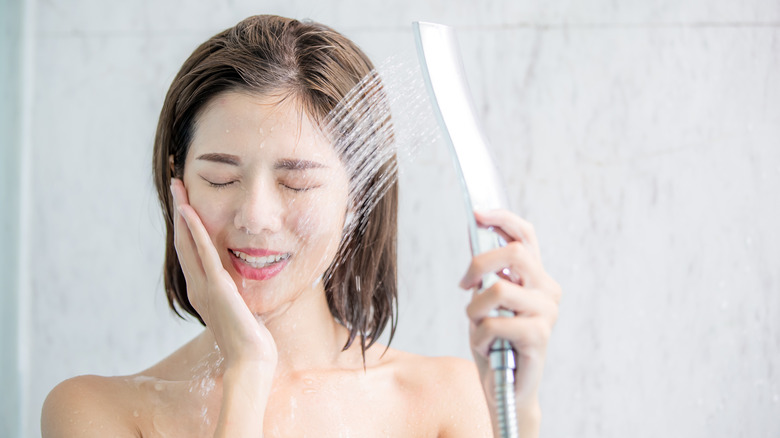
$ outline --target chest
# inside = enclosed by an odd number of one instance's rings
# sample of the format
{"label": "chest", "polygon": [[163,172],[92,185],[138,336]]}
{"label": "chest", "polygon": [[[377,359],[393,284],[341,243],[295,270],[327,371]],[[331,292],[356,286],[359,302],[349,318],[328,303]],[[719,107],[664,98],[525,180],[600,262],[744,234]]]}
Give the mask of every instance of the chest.
{"label": "chest", "polygon": [[[297,379],[281,379],[274,386],[265,411],[263,438],[292,437],[434,437],[438,434],[436,419],[413,390],[390,380],[379,380],[305,377]],[[221,388],[217,385],[196,383],[171,387],[149,395],[143,409],[135,411],[142,437],[209,437],[213,435],[220,414]]]}
{"label": "chest", "polygon": [[275,386],[266,409],[265,426],[265,437],[428,437],[437,436],[431,411],[426,411],[412,388],[405,387],[392,379],[332,378],[328,379],[304,378]]}

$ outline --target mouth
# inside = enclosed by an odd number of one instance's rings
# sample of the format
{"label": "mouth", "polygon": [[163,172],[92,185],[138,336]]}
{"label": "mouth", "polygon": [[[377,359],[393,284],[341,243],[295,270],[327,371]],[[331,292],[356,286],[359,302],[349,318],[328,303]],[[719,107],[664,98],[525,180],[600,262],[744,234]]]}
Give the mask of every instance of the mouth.
{"label": "mouth", "polygon": [[[258,280],[266,280],[276,275],[283,270],[291,257],[291,253],[279,253],[263,250],[244,250],[230,249],[231,260],[239,275],[247,279]],[[251,251],[254,255],[247,254]]]}

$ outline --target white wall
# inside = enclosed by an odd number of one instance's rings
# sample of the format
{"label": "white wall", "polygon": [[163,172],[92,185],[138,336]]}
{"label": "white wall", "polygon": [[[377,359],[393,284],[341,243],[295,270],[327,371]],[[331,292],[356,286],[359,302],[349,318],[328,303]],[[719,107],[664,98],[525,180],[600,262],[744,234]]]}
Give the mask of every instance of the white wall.
{"label": "white wall", "polygon": [[21,102],[20,86],[21,82],[22,36],[22,1],[0,0],[0,353],[0,390],[3,395],[0,399],[0,436],[19,436],[22,414],[19,405],[21,390],[19,367],[19,331],[18,309],[19,273],[18,253],[20,246],[20,196],[19,183],[21,179],[21,149],[15,146],[20,144],[22,120],[20,116]]}
{"label": "white wall", "polygon": [[[410,48],[412,20],[438,21],[458,27],[472,88],[500,163],[515,209],[537,225],[548,269],[565,288],[560,320],[554,333],[543,390],[543,436],[576,437],[775,437],[780,435],[780,152],[780,6],[777,1],[515,1],[405,1],[368,3],[363,1],[108,2],[95,0],[33,2],[32,74],[23,78],[31,91],[30,169],[29,234],[21,237],[29,251],[30,325],[19,332],[29,350],[25,436],[38,436],[39,410],[45,395],[56,383],[75,374],[130,374],[150,365],[198,332],[197,326],[170,316],[161,287],[162,234],[150,178],[151,143],[164,93],[180,65],[198,43],[249,14],[271,13],[319,20],[346,33],[377,59]],[[467,262],[464,217],[445,149],[424,150],[405,168],[402,182],[401,277],[401,324],[394,346],[416,352],[468,356],[463,308],[468,297],[455,287]]]}

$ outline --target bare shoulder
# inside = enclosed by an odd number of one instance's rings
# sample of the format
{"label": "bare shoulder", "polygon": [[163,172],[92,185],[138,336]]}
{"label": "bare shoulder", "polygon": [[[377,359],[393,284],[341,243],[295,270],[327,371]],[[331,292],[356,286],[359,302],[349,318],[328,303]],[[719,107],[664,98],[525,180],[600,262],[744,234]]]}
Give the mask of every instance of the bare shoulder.
{"label": "bare shoulder", "polygon": [[105,377],[90,375],[84,375],[65,380],[56,386],[48,395],[43,405],[41,421],[42,438],[77,437],[100,437],[104,436],[133,437],[139,436],[126,407],[133,402],[133,395],[123,377]]}
{"label": "bare shoulder", "polygon": [[429,357],[393,350],[394,361],[396,362],[398,377],[414,394],[416,400],[425,405],[425,409],[438,420],[439,437],[477,436],[492,436],[489,413],[476,366],[472,361],[455,357]]}

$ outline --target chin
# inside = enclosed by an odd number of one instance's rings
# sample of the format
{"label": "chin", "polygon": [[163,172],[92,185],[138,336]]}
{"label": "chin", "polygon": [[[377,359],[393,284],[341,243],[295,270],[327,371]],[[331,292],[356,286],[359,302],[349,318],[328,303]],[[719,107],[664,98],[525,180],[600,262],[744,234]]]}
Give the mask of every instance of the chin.
{"label": "chin", "polygon": [[248,280],[245,286],[240,283],[237,284],[239,293],[243,299],[248,308],[255,314],[267,312],[274,309],[278,303],[276,303],[272,293],[264,290],[256,285],[250,285]]}
{"label": "chin", "polygon": [[282,312],[289,308],[298,296],[291,297],[289,289],[284,291],[269,287],[267,284],[259,284],[251,285],[248,279],[245,288],[240,281],[238,284],[239,293],[252,314],[264,320]]}

